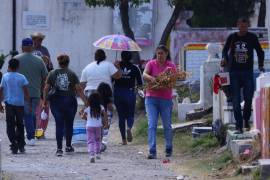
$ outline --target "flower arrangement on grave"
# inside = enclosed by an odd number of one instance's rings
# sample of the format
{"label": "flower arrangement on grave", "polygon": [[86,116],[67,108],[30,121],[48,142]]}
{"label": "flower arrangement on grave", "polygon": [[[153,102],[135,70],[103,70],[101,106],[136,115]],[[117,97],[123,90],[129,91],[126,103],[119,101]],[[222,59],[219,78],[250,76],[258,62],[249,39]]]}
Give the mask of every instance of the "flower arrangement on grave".
{"label": "flower arrangement on grave", "polygon": [[157,89],[168,88],[172,88],[176,86],[176,82],[179,81],[184,81],[189,75],[190,74],[186,72],[181,70],[180,68],[175,69],[171,68],[167,68],[166,70],[157,76],[154,82],[149,82],[145,85],[145,89]]}

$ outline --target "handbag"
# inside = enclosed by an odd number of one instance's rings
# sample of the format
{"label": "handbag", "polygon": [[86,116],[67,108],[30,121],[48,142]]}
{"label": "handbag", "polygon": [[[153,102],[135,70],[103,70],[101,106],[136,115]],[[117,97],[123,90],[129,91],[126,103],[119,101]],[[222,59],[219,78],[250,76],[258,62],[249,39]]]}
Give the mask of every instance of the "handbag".
{"label": "handbag", "polygon": [[46,100],[50,101],[51,100],[56,96],[57,92],[57,90],[55,86],[54,87],[50,87],[52,88],[48,91],[46,98]]}
{"label": "handbag", "polygon": [[[47,94],[46,99],[46,100],[51,101],[57,94],[57,89],[56,78],[55,81],[54,86],[51,87]],[[56,74],[56,71],[55,72]],[[57,74],[56,75],[57,77]]]}

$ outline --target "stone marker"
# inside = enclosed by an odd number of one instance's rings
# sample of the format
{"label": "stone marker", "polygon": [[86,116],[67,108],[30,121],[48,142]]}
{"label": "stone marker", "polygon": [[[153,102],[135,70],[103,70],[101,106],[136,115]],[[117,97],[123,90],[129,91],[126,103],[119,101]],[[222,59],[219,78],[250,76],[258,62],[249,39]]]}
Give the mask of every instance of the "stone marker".
{"label": "stone marker", "polygon": [[259,159],[259,166],[261,175],[261,179],[264,180],[269,179],[270,177],[270,159]]}
{"label": "stone marker", "polygon": [[240,160],[240,155],[247,149],[252,150],[252,141],[254,140],[250,139],[245,139],[241,140],[234,140],[231,142],[231,146],[230,149],[234,158],[238,160]]}
{"label": "stone marker", "polygon": [[241,168],[242,175],[243,173],[245,175],[250,173],[256,170],[257,170],[258,166],[246,165],[242,165]]}

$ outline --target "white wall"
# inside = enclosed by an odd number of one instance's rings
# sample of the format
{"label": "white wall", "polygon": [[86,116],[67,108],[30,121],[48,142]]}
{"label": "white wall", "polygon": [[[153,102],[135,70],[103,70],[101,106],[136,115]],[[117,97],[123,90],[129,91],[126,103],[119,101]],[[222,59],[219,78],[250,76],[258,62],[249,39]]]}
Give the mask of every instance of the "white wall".
{"label": "white wall", "polygon": [[153,56],[155,49],[159,42],[163,32],[170,18],[173,11],[173,7],[172,9],[168,4],[167,0],[153,0],[153,42],[152,46],[148,47],[144,47],[142,52],[140,53],[141,55],[141,59],[151,59]]}
{"label": "white wall", "polygon": [[[71,58],[71,62],[70,66],[79,76],[84,66],[93,60],[94,51],[97,49],[92,46],[92,42],[105,35],[112,34],[113,28],[113,10],[109,8],[90,8],[84,5],[84,0],[17,0],[17,49],[20,50],[21,39],[25,37],[29,37],[32,32],[39,31],[46,35],[43,43],[50,51],[53,64],[57,67],[56,58],[57,54],[62,53],[67,53]],[[148,59],[152,57],[154,50],[160,39],[162,32],[166,25],[173,9],[168,6],[167,1],[161,0],[155,0],[154,6],[153,25],[153,45],[149,47],[143,47],[143,51],[141,53],[141,59]],[[0,11],[0,53],[4,53],[7,54],[12,48],[12,0],[1,0]],[[22,29],[22,17],[23,11],[30,11],[42,13],[47,13],[49,18],[49,29]],[[113,60],[115,57],[115,52],[110,51],[106,51],[109,60]],[[72,7],[72,3],[83,3],[83,6]]]}
{"label": "white wall", "polygon": [[1,23],[0,30],[0,53],[2,53],[6,54],[11,50],[12,46],[12,12],[11,1],[9,0],[1,0],[0,11],[0,25]]}
{"label": "white wall", "polygon": [[267,3],[266,6],[266,14],[267,12],[266,16],[267,18],[266,22],[266,26],[268,29],[268,33],[270,38],[270,0],[267,0],[266,3]]}

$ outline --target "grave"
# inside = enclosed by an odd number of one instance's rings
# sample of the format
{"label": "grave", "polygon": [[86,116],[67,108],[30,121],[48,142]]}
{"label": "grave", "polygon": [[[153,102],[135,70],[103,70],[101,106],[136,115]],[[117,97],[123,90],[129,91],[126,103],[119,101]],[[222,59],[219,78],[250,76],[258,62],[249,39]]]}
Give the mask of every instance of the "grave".
{"label": "grave", "polygon": [[203,64],[200,68],[200,100],[196,103],[179,103],[178,106],[178,118],[182,121],[186,119],[186,114],[190,111],[194,110],[195,109],[207,109],[211,107],[212,107],[213,103],[212,102],[212,78],[219,70],[220,59],[218,56],[221,50],[221,45],[219,44],[214,43],[210,43],[207,45],[208,53],[209,51],[209,56],[207,60]]}

